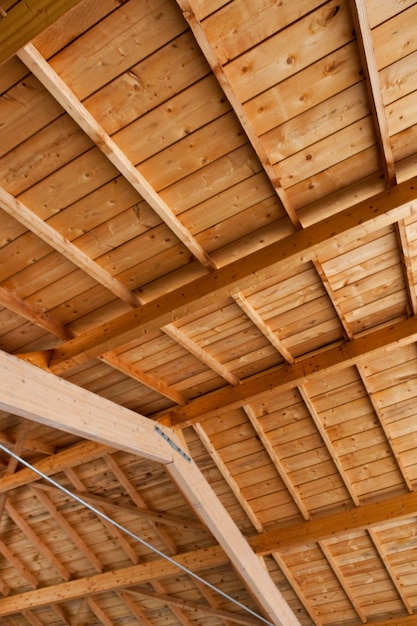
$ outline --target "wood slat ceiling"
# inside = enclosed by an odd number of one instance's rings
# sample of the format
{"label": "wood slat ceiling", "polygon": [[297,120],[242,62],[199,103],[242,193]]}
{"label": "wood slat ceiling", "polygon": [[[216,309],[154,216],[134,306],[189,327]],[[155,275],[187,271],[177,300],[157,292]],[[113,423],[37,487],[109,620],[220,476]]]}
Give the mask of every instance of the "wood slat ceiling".
{"label": "wood slat ceiling", "polygon": [[[410,0],[63,0],[0,0],[0,499],[0,624],[6,626],[222,626],[268,624],[280,626],[414,626],[417,622],[417,72],[417,2]],[[165,444],[173,457],[158,457]],[[83,501],[105,513],[98,516]]]}

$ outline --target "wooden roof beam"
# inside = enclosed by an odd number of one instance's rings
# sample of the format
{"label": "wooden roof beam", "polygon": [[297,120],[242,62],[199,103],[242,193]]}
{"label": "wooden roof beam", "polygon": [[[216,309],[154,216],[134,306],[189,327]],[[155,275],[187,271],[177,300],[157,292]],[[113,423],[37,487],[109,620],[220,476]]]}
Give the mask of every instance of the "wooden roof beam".
{"label": "wooden roof beam", "polygon": [[7,12],[1,10],[0,25],[0,64],[12,56],[21,48],[44,30],[61,16],[80,2],[80,0],[26,0],[23,2],[19,2]]}
{"label": "wooden roof beam", "polygon": [[298,546],[311,544],[328,539],[339,537],[352,531],[363,530],[417,515],[417,492],[410,492],[403,495],[396,496],[372,503],[362,505],[358,507],[319,517],[306,521],[266,531],[261,534],[249,538],[249,542],[257,554],[264,555],[277,551],[282,553]]}
{"label": "wooden roof beam", "polygon": [[20,201],[4,189],[0,187],[0,207],[2,209],[49,245],[52,249],[57,251],[79,268],[122,300],[133,307],[137,307],[140,303],[138,297],[134,294],[116,278],[114,277],[80,249],[67,239],[60,233],[54,229]]}
{"label": "wooden roof beam", "polygon": [[327,246],[334,246],[338,238],[363,236],[406,217],[417,210],[417,178],[413,178],[335,215],[296,232],[237,261],[143,305],[95,328],[87,333],[69,341],[53,351],[49,366],[57,374],[144,335],[208,306],[258,284],[273,273],[278,275],[281,270],[312,259]]}
{"label": "wooden roof beam", "polygon": [[89,112],[65,83],[31,43],[18,53],[21,60],[97,146],[132,186],[151,207],[174,234],[204,266],[211,270],[217,267],[214,261],[185,227],[148,181],[142,176],[135,166]]}
{"label": "wooden roof beam", "polygon": [[374,49],[371,28],[369,22],[365,0],[350,0],[350,4],[357,37],[358,44],[363,66],[365,73],[367,86],[376,134],[381,153],[383,170],[388,186],[390,187],[396,184],[396,178],[394,158],[390,140],[388,126],[379,78]]}
{"label": "wooden roof beam", "polygon": [[[223,548],[240,577],[270,620],[277,626],[299,626],[299,622],[288,606],[271,578],[196,465],[187,454],[181,452],[181,439],[170,429],[157,425],[147,418],[98,396],[4,352],[0,352],[0,376],[2,383],[0,390],[0,408],[42,424],[104,443],[160,463],[197,514]],[[48,389],[47,397],[44,389]]]}
{"label": "wooden roof beam", "polygon": [[298,229],[302,226],[295,210],[291,205],[285,190],[284,190],[265,149],[259,137],[255,131],[240,100],[236,94],[234,89],[222,67],[221,63],[207,36],[201,23],[196,14],[199,12],[194,9],[194,4],[192,0],[176,0],[182,11],[190,27],[199,46],[210,66],[241,124],[253,147],[284,209],[287,213],[290,220]]}
{"label": "wooden roof beam", "polygon": [[73,333],[65,326],[56,320],[52,318],[42,310],[28,303],[20,298],[13,292],[1,286],[0,287],[0,305],[12,311],[23,318],[37,325],[53,335],[64,340],[73,338]]}
{"label": "wooden roof beam", "polygon": [[372,355],[417,341],[417,317],[412,317],[375,330],[350,341],[338,343],[317,353],[300,358],[293,364],[277,366],[242,380],[238,386],[227,386],[190,401],[187,405],[173,409],[157,418],[163,423],[169,423],[174,427],[183,427],[209,418],[231,409],[238,408],[255,401],[262,395],[292,389],[324,375],[328,371],[345,368],[356,364],[363,357]]}

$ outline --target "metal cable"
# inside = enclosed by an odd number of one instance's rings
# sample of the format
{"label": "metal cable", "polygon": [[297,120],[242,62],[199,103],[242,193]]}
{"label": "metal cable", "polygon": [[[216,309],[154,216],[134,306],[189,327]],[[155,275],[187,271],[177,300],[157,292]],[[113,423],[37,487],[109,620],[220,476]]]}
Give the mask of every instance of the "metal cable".
{"label": "metal cable", "polygon": [[268,626],[274,626],[274,624],[237,600],[227,594],[189,569],[147,542],[147,541],[136,535],[101,511],[66,488],[36,468],[2,444],[0,442],[0,449],[45,480],[104,520],[128,535],[133,539],[177,567],[185,573],[211,589],[249,614],[255,617]]}

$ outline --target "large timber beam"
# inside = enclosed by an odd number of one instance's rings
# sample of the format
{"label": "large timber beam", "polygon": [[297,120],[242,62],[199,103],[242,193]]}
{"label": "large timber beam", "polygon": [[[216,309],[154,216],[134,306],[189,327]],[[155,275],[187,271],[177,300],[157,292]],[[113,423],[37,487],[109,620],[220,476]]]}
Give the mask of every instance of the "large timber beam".
{"label": "large timber beam", "polygon": [[50,369],[58,374],[77,365],[160,328],[174,321],[193,313],[262,282],[272,275],[278,275],[289,268],[312,259],[326,247],[337,245],[337,238],[364,236],[408,216],[417,210],[417,178],[414,178],[355,206],[310,226],[207,275],[99,326],[88,332],[64,343],[51,352],[49,363]]}
{"label": "large timber beam", "polygon": [[249,539],[251,545],[257,554],[261,555],[270,554],[275,551],[284,552],[296,546],[311,544],[331,538],[340,537],[353,531],[368,529],[376,526],[410,517],[414,517],[417,513],[417,492],[411,492],[364,505],[346,511],[342,511],[299,523],[266,531]]}
{"label": "large timber beam", "polygon": [[254,401],[259,397],[271,393],[275,394],[307,383],[331,370],[342,369],[358,363],[361,359],[417,341],[417,317],[412,317],[371,332],[349,341],[339,343],[320,352],[300,358],[294,363],[271,368],[241,381],[239,385],[223,387],[196,399],[183,406],[179,406],[158,417],[160,422],[176,427],[184,427],[196,422],[201,422],[213,416],[245,405]]}
{"label": "large timber beam", "polygon": [[[157,559],[147,563],[136,565],[91,576],[29,591],[0,599],[0,616],[4,616],[19,612],[28,608],[34,609],[59,602],[63,602],[91,595],[114,591],[139,584],[147,583],[169,577],[174,577],[178,575],[178,569],[176,565],[163,559]],[[227,564],[228,559],[223,550],[218,546],[214,546],[183,555],[178,555],[174,560],[182,566],[187,568],[194,572],[198,572]]]}
{"label": "large timber beam", "polygon": [[290,609],[269,575],[196,465],[187,454],[181,452],[181,442],[174,431],[157,424],[147,418],[98,396],[4,352],[0,352],[0,409],[13,413],[25,418],[116,447],[163,464],[197,514],[210,530],[230,560],[233,566],[270,621],[277,626],[299,626],[299,622]]}
{"label": "large timber beam", "polygon": [[73,7],[81,1],[79,0],[26,0],[23,2],[18,2],[5,14],[0,19],[0,64],[12,56],[20,49],[54,22],[62,15],[67,12]]}

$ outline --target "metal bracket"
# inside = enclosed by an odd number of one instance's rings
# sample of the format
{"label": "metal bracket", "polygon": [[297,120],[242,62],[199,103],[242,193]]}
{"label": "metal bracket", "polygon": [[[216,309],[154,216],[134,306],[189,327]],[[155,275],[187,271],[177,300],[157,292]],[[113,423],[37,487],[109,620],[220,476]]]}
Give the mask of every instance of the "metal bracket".
{"label": "metal bracket", "polygon": [[175,451],[181,455],[184,459],[190,463],[192,459],[191,459],[189,455],[184,452],[163,430],[156,425],[155,428],[155,432],[161,436]]}

